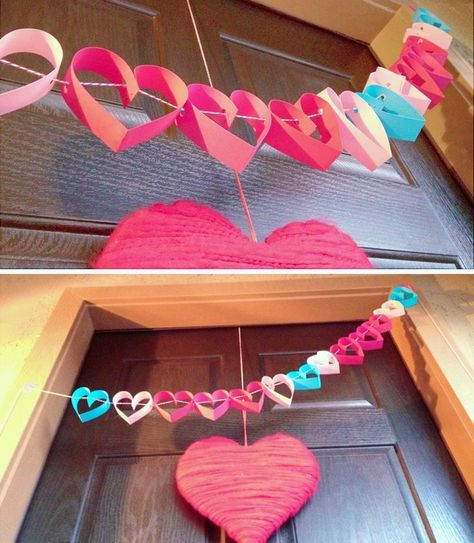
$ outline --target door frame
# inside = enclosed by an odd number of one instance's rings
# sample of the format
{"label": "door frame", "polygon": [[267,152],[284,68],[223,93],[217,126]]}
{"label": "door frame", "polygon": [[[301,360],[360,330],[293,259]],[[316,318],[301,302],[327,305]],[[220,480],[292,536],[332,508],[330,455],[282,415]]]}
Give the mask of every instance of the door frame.
{"label": "door frame", "polygon": [[[14,541],[22,522],[68,401],[61,397],[25,390],[25,383],[32,383],[38,388],[70,394],[94,333],[103,330],[131,330],[273,324],[289,324],[363,320],[384,300],[394,283],[394,276],[329,276],[324,277],[280,279],[266,282],[249,276],[237,278],[231,283],[199,283],[147,286],[138,284],[131,286],[118,286],[66,288],[27,360],[7,402],[12,408],[1,431],[0,480],[0,520],[3,541]],[[474,471],[469,456],[473,441],[474,425],[463,400],[473,388],[472,378],[464,367],[448,333],[434,317],[426,300],[420,294],[420,303],[401,319],[395,319],[391,335],[417,387],[421,393],[470,492],[474,495]]]}

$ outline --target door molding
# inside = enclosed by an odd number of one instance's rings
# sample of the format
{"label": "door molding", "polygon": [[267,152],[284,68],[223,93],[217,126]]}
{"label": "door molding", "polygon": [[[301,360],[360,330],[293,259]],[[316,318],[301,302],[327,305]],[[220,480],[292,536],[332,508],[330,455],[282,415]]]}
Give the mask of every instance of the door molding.
{"label": "door molding", "polygon": [[[5,404],[13,406],[10,418],[0,428],[0,522],[3,542],[13,541],[20,527],[67,403],[65,398],[34,392],[20,392],[29,382],[40,388],[70,394],[94,332],[104,330],[152,329],[347,321],[365,319],[377,305],[385,300],[394,280],[389,276],[382,278],[355,276],[331,276],[302,279],[295,276],[288,280],[265,281],[248,278],[229,283],[199,283],[182,285],[95,287],[66,288],[29,357]],[[469,457],[473,442],[474,426],[461,393],[473,389],[472,377],[466,372],[456,373],[456,383],[452,378],[452,363],[460,356],[439,323],[434,321],[428,304],[421,295],[419,305],[410,309],[410,314],[394,322],[392,336],[413,379],[429,407],[444,440],[471,493],[474,489],[474,472]]]}

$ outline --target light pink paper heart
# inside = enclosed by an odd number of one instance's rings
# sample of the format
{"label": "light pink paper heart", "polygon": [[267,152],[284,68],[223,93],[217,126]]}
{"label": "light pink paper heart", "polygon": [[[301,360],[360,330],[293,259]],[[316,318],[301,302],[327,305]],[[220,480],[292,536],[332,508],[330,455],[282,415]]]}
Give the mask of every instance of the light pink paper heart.
{"label": "light pink paper heart", "polygon": [[374,110],[360,97],[352,91],[344,91],[338,96],[334,90],[329,87],[317,94],[329,103],[336,113],[344,149],[371,171],[385,163],[392,155],[389,140],[383,125]]}
{"label": "light pink paper heart", "polygon": [[[62,86],[62,96],[76,117],[84,124],[99,138],[114,151],[121,151],[147,141],[161,133],[174,122],[187,99],[187,88],[183,81],[173,72],[162,67],[150,65],[137,66],[134,74],[124,60],[118,55],[106,49],[91,47],[79,50],[74,56],[65,77],[66,84]],[[122,84],[118,89],[124,108],[130,104],[141,87],[162,93],[170,103],[176,106],[175,110],[139,126],[128,128],[94,98],[80,82],[76,74],[80,70],[94,72],[108,79],[111,83]]]}
{"label": "light pink paper heart", "polygon": [[[261,381],[264,393],[267,397],[276,403],[285,407],[290,407],[291,405],[294,393],[294,381],[285,374],[278,374],[272,377],[268,376],[264,376]],[[285,385],[289,392],[285,394],[275,389],[280,385]]]}
{"label": "light pink paper heart", "polygon": [[[184,109],[184,113],[178,117],[177,124],[181,132],[209,154],[236,172],[243,171],[264,141],[271,124],[271,116],[267,106],[256,96],[246,91],[237,90],[232,93],[230,98],[217,89],[203,84],[192,84],[188,86],[189,97]],[[243,119],[253,128],[256,139],[256,144],[252,145],[229,131],[235,119],[237,114],[255,118]],[[217,114],[207,114],[203,111],[211,111]]]}
{"label": "light pink paper heart", "polygon": [[195,442],[185,452],[178,462],[176,480],[179,492],[197,511],[225,530],[229,536],[238,543],[263,543],[289,518],[297,513],[316,491],[319,480],[319,466],[314,456],[301,441],[284,434],[275,434],[263,438],[250,446],[244,447],[232,440],[222,437],[212,437]]}
{"label": "light pink paper heart", "polygon": [[230,268],[369,268],[373,267],[364,253],[349,236],[339,231],[336,227],[317,221],[292,223],[276,230],[261,243],[253,242],[223,216],[210,208],[188,201],[178,201],[171,205],[156,204],[150,208],[137,211],[127,218],[117,227],[102,252],[93,263],[94,268],[192,268],[205,269]]}
{"label": "light pink paper heart", "polygon": [[210,420],[215,421],[222,417],[227,412],[230,407],[230,397],[228,391],[221,389],[211,393],[207,392],[200,392],[195,394],[193,399],[195,410],[204,417]]}
{"label": "light pink paper heart", "polygon": [[6,92],[0,95],[0,116],[9,113],[30,105],[45,96],[51,89],[58,74],[63,56],[62,47],[56,38],[50,34],[41,30],[40,29],[18,29],[8,33],[0,39],[0,59],[15,53],[33,53],[42,56],[52,64],[52,70],[46,75],[30,83]]}

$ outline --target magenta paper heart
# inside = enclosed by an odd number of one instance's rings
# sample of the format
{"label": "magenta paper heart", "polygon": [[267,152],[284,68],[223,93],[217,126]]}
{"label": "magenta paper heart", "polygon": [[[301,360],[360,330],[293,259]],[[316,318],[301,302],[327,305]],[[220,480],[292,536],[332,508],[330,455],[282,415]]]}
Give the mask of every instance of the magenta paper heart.
{"label": "magenta paper heart", "polygon": [[390,318],[385,315],[380,314],[376,315],[371,315],[369,319],[362,324],[367,327],[374,328],[383,334],[391,330],[392,326],[392,322]]}
{"label": "magenta paper heart", "polygon": [[[342,151],[342,143],[335,112],[325,100],[315,94],[305,93],[294,105],[281,100],[270,100],[269,107],[272,114],[272,123],[265,142],[281,152],[314,168],[325,170],[339,157]],[[321,139],[316,139],[310,136],[318,129]],[[281,119],[296,119],[293,123]],[[309,115],[319,114],[310,118]]]}
{"label": "magenta paper heart", "polygon": [[291,223],[274,231],[261,243],[253,242],[225,217],[208,207],[189,201],[178,201],[170,205],[158,204],[137,211],[122,221],[113,233],[101,253],[91,265],[95,268],[121,269],[125,268],[154,269],[172,268],[181,269],[209,269],[256,268],[260,269],[337,268],[373,268],[367,257],[351,238],[333,226],[317,221]]}
{"label": "magenta paper heart", "polygon": [[[261,412],[264,402],[265,397],[261,383],[257,381],[252,381],[246,386],[246,390],[238,389],[234,389],[229,391],[231,407],[240,410],[248,412],[257,413]],[[256,397],[258,399],[251,400]]]}
{"label": "magenta paper heart", "polygon": [[16,53],[33,53],[42,56],[52,64],[52,70],[46,75],[30,83],[6,92],[0,95],[0,115],[12,112],[27,106],[35,102],[47,94],[54,84],[54,80],[57,76],[63,57],[63,51],[61,45],[55,37],[48,33],[41,30],[28,28],[26,29],[18,29],[8,33],[0,39],[0,59],[6,56]]}
{"label": "magenta paper heart", "polygon": [[363,324],[357,327],[356,332],[349,334],[349,338],[353,340],[358,342],[363,351],[372,350],[377,350],[383,348],[384,339],[381,333],[375,328]]}
{"label": "magenta paper heart", "polygon": [[218,436],[197,441],[190,446],[179,460],[176,472],[177,487],[182,496],[201,514],[226,531],[229,536],[238,543],[263,543],[289,518],[295,515],[316,491],[319,480],[319,466],[314,456],[300,440],[285,434],[276,434],[262,438],[252,445],[245,447],[230,439]]}
{"label": "magenta paper heart", "polygon": [[[161,133],[175,121],[188,96],[186,85],[177,75],[163,67],[148,65],[137,66],[134,74],[124,60],[118,55],[106,49],[91,47],[80,49],[74,56],[65,77],[66,84],[62,86],[62,95],[74,115],[99,138],[114,151],[121,151],[147,141]],[[113,83],[124,85],[117,88],[120,95],[123,107],[128,107],[141,87],[162,93],[168,101],[176,106],[175,110],[140,126],[128,128],[101,105],[81,84],[76,74],[80,69],[99,74]]]}
{"label": "magenta paper heart", "polygon": [[338,340],[337,344],[333,345],[328,350],[335,355],[341,365],[359,365],[363,363],[364,359],[364,354],[363,350],[358,342],[350,337],[343,337]]}
{"label": "magenta paper heart", "polygon": [[[217,89],[203,84],[192,84],[188,86],[189,97],[184,109],[184,113],[178,117],[177,124],[181,132],[209,154],[235,171],[240,172],[244,170],[264,141],[271,124],[271,116],[267,106],[256,96],[246,91],[237,90],[232,93],[230,98]],[[256,144],[252,145],[229,131],[232,124],[238,114],[257,118],[259,119],[243,119],[253,128],[256,138]],[[209,115],[203,111],[217,112]]]}

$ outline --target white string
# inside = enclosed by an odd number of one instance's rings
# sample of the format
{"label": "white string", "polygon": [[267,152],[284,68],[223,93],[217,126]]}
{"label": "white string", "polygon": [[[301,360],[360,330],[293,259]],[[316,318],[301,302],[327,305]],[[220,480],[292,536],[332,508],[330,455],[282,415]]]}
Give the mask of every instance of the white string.
{"label": "white string", "polygon": [[[182,114],[185,110],[169,102],[162,98],[153,95],[139,88],[138,92],[143,95],[149,98],[173,108],[174,109],[179,109]],[[17,64],[5,59],[0,59],[0,62],[40,77],[44,77],[46,74],[36,71],[21,65]],[[95,87],[126,87],[125,83],[86,82],[81,82],[81,85]],[[237,114],[237,118],[260,121],[265,121],[266,119],[260,117]],[[226,111],[211,111],[201,110],[202,113],[209,115],[226,115]],[[294,118],[279,118],[283,122],[293,122],[298,123],[300,119]],[[324,115],[321,109],[316,113],[306,115],[308,118],[312,118]],[[68,85],[69,82],[59,79],[53,79],[52,81],[59,84]],[[343,112],[357,112],[358,108],[344,108]]]}
{"label": "white string", "polygon": [[[245,386],[244,382],[243,361],[242,339],[241,334],[241,328],[239,325],[238,330],[239,353],[240,361],[240,368],[241,384],[241,388],[243,391]],[[247,414],[245,410],[242,410],[243,425],[244,437],[244,446],[248,446],[247,427]]]}
{"label": "white string", "polygon": [[204,51],[197,26],[192,9],[190,2],[190,0],[187,0],[187,4],[188,8],[191,18],[200,51],[203,61],[207,75],[210,86],[214,87],[210,73],[210,72]]}

